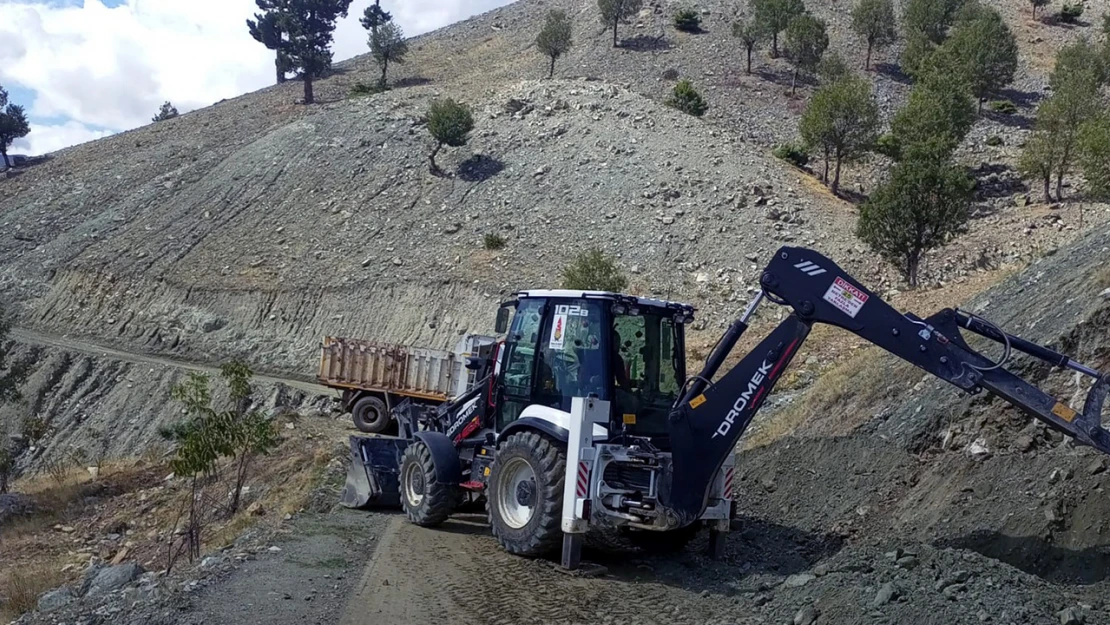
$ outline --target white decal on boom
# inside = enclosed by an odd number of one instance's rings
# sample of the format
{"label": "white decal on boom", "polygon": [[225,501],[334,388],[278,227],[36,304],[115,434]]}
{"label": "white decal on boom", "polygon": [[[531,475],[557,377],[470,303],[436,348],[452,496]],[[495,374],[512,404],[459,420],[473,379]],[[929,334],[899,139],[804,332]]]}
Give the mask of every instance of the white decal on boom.
{"label": "white decal on boom", "polygon": [[749,382],[746,391],[741,394],[735,402],[733,407],[722,421],[714,434],[711,438],[727,435],[736,419],[747,406],[753,395],[763,382],[774,365],[773,361],[766,361],[762,365],[755,373]]}

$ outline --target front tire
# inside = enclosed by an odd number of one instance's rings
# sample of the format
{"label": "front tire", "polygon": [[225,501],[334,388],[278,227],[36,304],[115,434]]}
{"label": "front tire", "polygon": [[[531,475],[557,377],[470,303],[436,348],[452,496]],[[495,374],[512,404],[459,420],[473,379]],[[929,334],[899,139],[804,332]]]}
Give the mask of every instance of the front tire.
{"label": "front tire", "polygon": [[392,420],[385,402],[381,398],[373,396],[365,396],[356,401],[351,410],[353,422],[357,429],[365,433],[378,434],[385,432],[390,426]]}
{"label": "front tire", "polygon": [[513,554],[531,557],[544,556],[560,548],[562,538],[561,513],[566,466],[566,453],[557,444],[535,432],[522,432],[509,436],[499,447],[489,475],[487,491],[487,509],[493,533],[503,548]]}
{"label": "front tire", "polygon": [[445,484],[437,482],[434,463],[429,449],[425,443],[417,441],[409,445],[403,453],[400,474],[401,500],[402,508],[411,522],[422,527],[432,527],[444,523],[460,499],[460,488],[454,484]]}

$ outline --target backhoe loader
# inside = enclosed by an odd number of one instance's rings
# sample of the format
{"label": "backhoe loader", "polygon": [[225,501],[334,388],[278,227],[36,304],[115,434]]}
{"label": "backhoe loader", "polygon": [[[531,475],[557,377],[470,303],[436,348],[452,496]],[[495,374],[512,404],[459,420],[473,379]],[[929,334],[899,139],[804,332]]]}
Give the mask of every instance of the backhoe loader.
{"label": "backhoe loader", "polygon": [[[668,549],[681,547],[701,528],[708,528],[710,554],[720,556],[734,511],[732,483],[737,443],[817,322],[845,329],[970,394],[988,391],[1080,443],[1110,454],[1110,434],[1102,427],[1101,416],[1110,378],[1057,352],[1012,335],[973,313],[948,307],[925,319],[895,310],[818,251],[785,246],[777,251],[761,275],[759,293],[719,340],[699,372],[687,376],[684,338],[696,310],[685,304],[607,292],[559,290],[521,290],[499,308],[495,327],[500,339],[491,358],[472,358],[468,365],[477,381],[466,394],[436,407],[405,402],[395,408],[401,433],[394,437],[351,436],[351,464],[341,502],[349,507],[400,504],[411,521],[424,527],[442,524],[463,502],[484,503],[493,533],[504,550],[526,556],[544,556],[562,549],[562,565],[577,567],[584,536],[598,532],[619,535],[635,546]],[[1081,411],[1067,405],[1004,368],[1014,350],[1094,379]],[[718,375],[759,306],[766,301],[791,309],[783,321],[734,367]],[[972,332],[1003,345],[1003,354],[996,362],[971,348],[960,332]]]}

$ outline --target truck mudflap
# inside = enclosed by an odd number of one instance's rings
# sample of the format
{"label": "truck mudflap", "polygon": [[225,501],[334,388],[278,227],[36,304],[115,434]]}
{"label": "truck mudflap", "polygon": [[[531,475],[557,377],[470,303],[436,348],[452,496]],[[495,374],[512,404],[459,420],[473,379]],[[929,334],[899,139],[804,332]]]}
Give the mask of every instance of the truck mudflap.
{"label": "truck mudflap", "polygon": [[396,507],[400,505],[399,479],[401,454],[410,442],[401,438],[350,436],[350,456],[346,482],[340,498],[340,504],[349,508]]}

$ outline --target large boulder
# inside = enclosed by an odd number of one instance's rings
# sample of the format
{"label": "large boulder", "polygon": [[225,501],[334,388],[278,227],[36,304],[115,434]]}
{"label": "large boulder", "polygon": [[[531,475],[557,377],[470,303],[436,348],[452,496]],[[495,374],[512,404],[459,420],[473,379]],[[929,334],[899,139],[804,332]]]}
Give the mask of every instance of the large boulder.
{"label": "large boulder", "polygon": [[106,567],[100,569],[94,573],[86,591],[86,596],[95,596],[115,590],[122,587],[138,578],[144,571],[141,566],[133,562],[129,562],[118,565]]}

